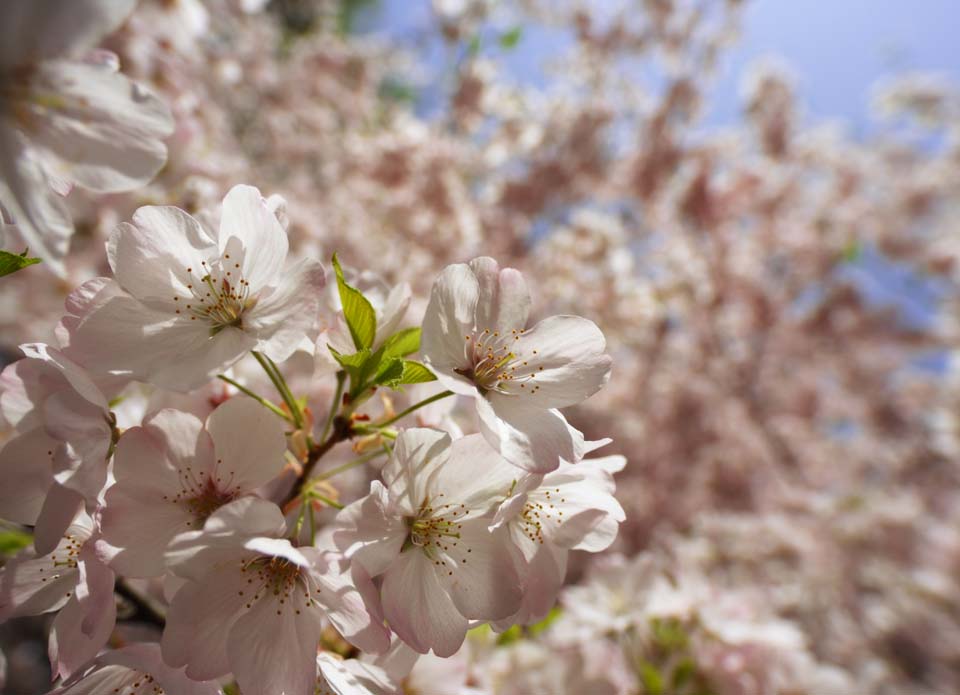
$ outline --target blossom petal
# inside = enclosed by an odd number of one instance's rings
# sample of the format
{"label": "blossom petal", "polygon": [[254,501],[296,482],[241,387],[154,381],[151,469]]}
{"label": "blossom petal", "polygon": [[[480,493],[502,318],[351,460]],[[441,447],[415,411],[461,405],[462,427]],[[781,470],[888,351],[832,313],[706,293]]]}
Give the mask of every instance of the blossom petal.
{"label": "blossom petal", "polygon": [[577,316],[554,316],[543,320],[521,335],[515,343],[515,351],[521,361],[512,372],[512,381],[505,384],[509,391],[518,398],[542,408],[561,408],[580,403],[603,387],[609,378],[612,358],[604,353],[605,339],[601,331],[592,321]]}
{"label": "blossom petal", "polygon": [[32,63],[45,58],[70,54],[80,55],[93,48],[108,34],[118,27],[135,6],[137,0],[4,0],[4,20],[0,34],[0,67],[4,68]]}
{"label": "blossom petal", "polygon": [[432,649],[437,656],[448,657],[455,653],[464,641],[469,622],[457,610],[452,600],[443,589],[435,572],[433,562],[418,549],[412,549],[403,553],[385,574],[382,589],[384,614],[391,627],[403,641],[416,651],[424,654]]}
{"label": "blossom petal", "polygon": [[52,624],[49,641],[49,655],[54,677],[68,678],[79,669],[87,664],[106,644],[116,623],[116,605],[111,591],[109,595],[110,600],[103,603],[102,610],[92,614],[88,632],[82,628],[87,614],[75,596],[70,599],[59,612]]}
{"label": "blossom petal", "polygon": [[319,332],[319,317],[322,300],[321,293],[326,281],[322,265],[316,261],[304,259],[285,271],[277,280],[277,284],[261,293],[256,304],[243,319],[245,328],[255,333],[259,339],[258,348],[276,362],[281,362],[289,358],[298,348],[305,337],[314,342]]}
{"label": "blossom petal", "polygon": [[246,577],[241,574],[239,561],[234,564],[228,563],[211,568],[201,582],[189,582],[177,592],[169,609],[161,644],[164,661],[172,667],[186,666],[186,675],[195,680],[211,680],[232,671],[227,652],[227,636],[250,597],[243,594],[247,587]]}
{"label": "blossom petal", "polygon": [[466,347],[466,337],[474,332],[474,324],[480,289],[477,278],[468,265],[454,264],[445,268],[434,283],[422,325],[421,352],[426,362],[436,370],[454,381],[459,393],[474,394],[476,389],[467,381],[458,377],[454,370],[468,366]]}
{"label": "blossom petal", "polygon": [[531,300],[524,278],[520,272],[512,268],[500,269],[498,264],[494,259],[487,257],[480,257],[472,260],[468,265],[476,277],[480,288],[476,308],[475,325],[479,330],[488,329],[491,333],[495,331],[506,334],[514,329],[519,330],[525,328],[528,320]]}
{"label": "blossom petal", "polygon": [[441,556],[446,560],[443,565],[436,568],[441,584],[445,587],[461,615],[467,618],[481,620],[498,620],[514,614],[520,607],[523,595],[522,572],[525,563],[518,549],[510,542],[508,530],[504,528],[491,532],[488,528],[488,522],[482,518],[464,522],[459,527],[459,538],[445,547]]}
{"label": "blossom petal", "polygon": [[243,257],[232,259],[241,264],[243,277],[255,291],[273,284],[274,280],[281,275],[288,250],[288,239],[285,231],[256,188],[246,185],[236,185],[228,192],[223,201],[219,237],[219,248],[222,256],[231,252],[230,239],[238,240],[242,248],[235,250]]}
{"label": "blossom petal", "polygon": [[356,563],[361,564],[372,577],[382,574],[399,554],[409,531],[401,517],[388,511],[389,505],[387,489],[378,481],[372,481],[369,495],[349,505],[337,514],[334,540],[339,548]]}
{"label": "blossom petal", "polygon": [[291,604],[282,604],[269,593],[233,624],[227,639],[227,651],[229,662],[238,683],[244,692],[283,695],[310,695],[314,692],[316,680],[316,655],[322,626],[318,610],[295,610]]}
{"label": "blossom petal", "polygon": [[448,459],[451,437],[444,431],[428,428],[409,428],[400,433],[396,440],[392,455],[382,470],[382,478],[389,491],[391,500],[398,505],[404,514],[413,515],[417,513],[428,492],[427,485],[431,474],[445,464]]}
{"label": "blossom petal", "polygon": [[63,105],[45,109],[32,121],[31,144],[44,153],[52,174],[96,192],[117,192],[131,190],[148,183],[166,162],[167,150],[161,140],[173,132],[173,120],[164,102],[125,76],[108,68],[80,62],[61,60],[44,62],[32,76],[30,89],[54,94]]}
{"label": "blossom petal", "polygon": [[30,525],[35,524],[44,503],[44,499],[53,481],[52,459],[59,443],[44,432],[40,427],[8,440],[0,451],[0,476],[4,481],[0,488],[0,517],[15,522]]}
{"label": "blossom petal", "polygon": [[118,283],[133,296],[156,308],[174,311],[175,297],[181,297],[178,301],[187,303],[194,294],[190,284],[199,286],[206,271],[202,263],[211,263],[217,254],[216,242],[195,218],[178,208],[170,206],[143,206],[134,213],[131,224],[125,223],[118,225],[111,234],[107,249],[110,266]]}
{"label": "blossom petal", "polygon": [[547,410],[515,397],[492,393],[488,399],[478,398],[476,402],[481,432],[490,444],[507,460],[514,465],[534,473],[545,473],[555,469],[560,465],[561,459],[572,462],[580,461],[583,454],[583,439],[579,432],[570,427],[561,413],[556,410]]}
{"label": "blossom petal", "polygon": [[52,189],[34,154],[28,151],[24,137],[5,122],[0,120],[0,202],[13,218],[17,231],[31,251],[41,257],[54,273],[64,277],[65,271],[62,259],[66,255],[74,228],[65,200]]}
{"label": "blossom petal", "polygon": [[207,421],[207,429],[212,437],[217,459],[216,476],[224,488],[250,491],[264,484],[279,474],[285,466],[284,454],[287,447],[282,420],[249,397],[237,396],[228,400],[213,411]]}

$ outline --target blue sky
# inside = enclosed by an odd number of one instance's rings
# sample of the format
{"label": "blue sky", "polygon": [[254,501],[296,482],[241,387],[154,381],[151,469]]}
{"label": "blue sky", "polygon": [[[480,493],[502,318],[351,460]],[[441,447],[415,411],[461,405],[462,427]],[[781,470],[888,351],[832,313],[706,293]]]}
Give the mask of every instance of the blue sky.
{"label": "blue sky", "polygon": [[[947,74],[960,82],[960,41],[956,35],[960,24],[960,0],[745,0],[741,40],[724,56],[710,103],[709,123],[726,124],[738,119],[738,86],[745,67],[759,57],[778,56],[793,69],[808,116],[815,120],[841,118],[857,129],[865,128],[870,87],[878,78],[906,70],[934,71]],[[438,67],[450,58],[440,42],[423,41],[432,23],[428,0],[384,0],[363,19],[359,27],[375,33],[383,33],[417,47],[428,64]],[[567,39],[553,30],[527,26],[519,45],[504,58],[512,78],[522,82],[543,80],[542,64],[545,58],[563,49]]]}

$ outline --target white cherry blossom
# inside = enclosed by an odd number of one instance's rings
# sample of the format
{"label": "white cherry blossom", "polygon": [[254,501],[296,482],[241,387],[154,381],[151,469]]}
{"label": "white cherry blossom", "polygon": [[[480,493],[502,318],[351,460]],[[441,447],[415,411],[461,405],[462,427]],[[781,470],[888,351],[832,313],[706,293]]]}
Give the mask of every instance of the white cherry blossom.
{"label": "white cherry blossom", "polygon": [[98,557],[95,551],[96,536],[93,519],[83,510],[82,500],[74,497],[71,522],[56,547],[49,554],[38,554],[32,547],[25,550],[0,569],[0,622],[16,617],[59,611],[52,624],[49,641],[49,653],[54,675],[67,678],[94,657],[107,641],[115,625],[116,607],[113,595],[114,574]]}
{"label": "white cherry blossom", "polygon": [[506,618],[518,610],[522,597],[523,556],[510,541],[507,529],[489,530],[495,508],[511,488],[517,471],[514,467],[493,465],[498,456],[478,434],[452,442],[445,432],[424,428],[403,430],[382,473],[384,482],[373,481],[369,495],[339,512],[335,542],[354,562],[362,564],[372,576],[383,575],[381,590],[385,617],[398,636],[417,652],[449,656],[458,650],[472,621],[492,621]]}
{"label": "white cherry blossom", "polygon": [[215,682],[189,680],[180,669],[173,669],[162,662],[159,645],[149,643],[140,643],[107,652],[98,657],[88,668],[72,677],[61,686],[50,692],[49,695],[102,695],[112,693],[123,695],[223,695]]}
{"label": "white cherry blossom", "polygon": [[500,269],[495,260],[483,256],[468,263],[449,265],[434,283],[422,328],[422,355],[448,389],[460,394],[475,397],[481,431],[488,441],[508,462],[532,472],[543,473],[556,469],[562,459],[573,463],[583,456],[582,435],[570,427],[558,409],[581,402],[603,387],[609,376],[611,360],[605,353],[605,337],[593,322],[576,316],[552,316],[526,329],[531,300],[521,273],[511,268]]}
{"label": "white cherry blossom", "polygon": [[203,530],[180,534],[169,547],[168,562],[175,573],[188,580],[172,599],[161,644],[165,662],[172,667],[186,666],[186,676],[196,680],[213,679],[232,672],[244,692],[283,695],[313,695],[317,678],[316,654],[323,623],[327,619],[348,640],[368,652],[383,652],[389,645],[388,633],[380,617],[373,584],[360,567],[350,568],[340,556],[309,547],[296,548],[285,538],[286,524],[279,508],[263,500],[248,496],[224,506],[208,518]]}
{"label": "white cherry blossom", "polygon": [[74,228],[63,197],[73,184],[99,193],[130,190],[146,184],[165,163],[167,152],[162,140],[173,132],[173,121],[165,104],[118,72],[116,55],[93,51],[101,39],[119,26],[136,4],[134,0],[6,0],[0,7],[0,202],[15,222],[17,232],[28,247],[44,258],[55,272],[64,273],[62,261]]}
{"label": "white cherry blossom", "polygon": [[224,505],[253,491],[279,474],[285,464],[286,441],[282,421],[251,398],[239,396],[228,400],[210,414],[205,427],[195,416],[170,409],[163,410],[147,419],[142,426],[128,429],[119,440],[113,470],[117,482],[106,492],[101,518],[103,537],[119,551],[110,559],[111,566],[126,576],[145,577],[161,575],[164,570],[164,553],[168,544],[178,533],[200,529],[211,514]]}
{"label": "white cherry blossom", "polygon": [[107,479],[109,457],[113,443],[114,419],[105,396],[84,369],[58,350],[43,344],[26,344],[20,347],[26,357],[10,365],[0,375],[0,412],[16,433],[0,450],[0,474],[5,482],[0,488],[0,517],[12,521],[37,526],[35,542],[40,553],[50,552],[72,519],[63,511],[71,506],[70,496],[76,495],[86,500],[91,512]]}
{"label": "white cherry blossom", "polygon": [[317,658],[317,680],[314,695],[393,695],[399,692],[397,687],[391,680],[386,672],[378,666],[354,659],[343,659],[323,651]]}
{"label": "white cherry blossom", "polygon": [[305,339],[317,339],[320,292],[325,282],[323,268],[317,261],[305,260],[287,268],[288,240],[285,231],[256,188],[238,184],[224,197],[218,234],[207,229],[187,213],[175,207],[148,206],[137,209],[132,222],[119,225],[110,238],[108,256],[115,281],[80,289],[72,304],[81,311],[64,322],[73,356],[93,370],[123,374],[173,390],[185,391],[196,388],[252,350],[259,350],[278,363],[288,358]]}
{"label": "white cherry blossom", "polygon": [[614,496],[615,486],[612,474],[621,470],[627,461],[622,455],[585,459],[576,464],[563,463],[557,470],[543,476],[539,483],[527,491],[519,490],[501,506],[499,515],[505,520],[513,542],[521,549],[529,565],[522,609],[496,626],[504,630],[514,624],[530,624],[545,618],[554,605],[565,578],[569,550],[600,552],[611,546],[616,537],[620,523],[625,519],[624,511]]}

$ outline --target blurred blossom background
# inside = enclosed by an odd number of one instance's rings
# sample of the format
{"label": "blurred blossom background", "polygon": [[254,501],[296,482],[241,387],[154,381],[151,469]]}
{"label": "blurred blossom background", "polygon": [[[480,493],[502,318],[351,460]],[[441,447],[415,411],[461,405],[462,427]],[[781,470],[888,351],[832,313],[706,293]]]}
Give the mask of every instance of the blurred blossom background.
{"label": "blurred blossom background", "polygon": [[[0,290],[0,346],[8,361],[20,342],[52,339],[67,291],[93,276],[109,274],[103,244],[110,230],[142,204],[170,204],[192,212],[215,208],[230,186],[244,181],[286,199],[292,245],[301,254],[328,259],[335,250],[347,264],[414,288],[407,324],[419,324],[433,278],[444,265],[487,254],[523,271],[532,289],[536,317],[566,312],[590,317],[604,330],[615,365],[610,385],[567,416],[589,438],[614,437],[604,454],[623,453],[629,462],[616,481],[627,518],[612,549],[601,556],[573,556],[561,602],[545,623],[499,635],[478,629],[453,659],[422,658],[404,685],[409,695],[603,693],[638,695],[938,695],[960,692],[960,73],[960,9],[955,0],[796,2],[776,0],[142,0],[126,24],[105,42],[129,75],[150,85],[170,105],[177,123],[167,166],[149,186],[129,194],[69,196],[76,225],[65,283],[38,267],[4,278]],[[44,617],[0,625],[8,694],[41,693],[49,687]]]}

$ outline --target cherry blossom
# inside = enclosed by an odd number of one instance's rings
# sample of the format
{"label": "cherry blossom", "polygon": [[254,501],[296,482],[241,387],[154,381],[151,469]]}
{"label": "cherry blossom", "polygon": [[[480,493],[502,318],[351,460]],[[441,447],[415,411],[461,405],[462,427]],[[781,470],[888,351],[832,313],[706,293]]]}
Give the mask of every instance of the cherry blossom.
{"label": "cherry blossom", "polygon": [[113,446],[115,420],[105,396],[84,369],[58,350],[43,344],[26,344],[20,347],[26,357],[7,367],[0,376],[0,413],[17,432],[0,450],[0,470],[6,483],[0,490],[0,517],[30,525],[38,525],[36,543],[40,552],[48,552],[59,540],[71,517],[63,511],[71,506],[71,496],[78,496],[86,500],[92,511],[107,480],[108,461]]}
{"label": "cherry blossom", "polygon": [[557,470],[543,476],[537,485],[531,489],[518,491],[502,505],[498,515],[503,517],[510,531],[512,540],[523,552],[529,564],[523,606],[519,612],[498,625],[504,630],[513,624],[529,624],[545,618],[554,605],[565,578],[569,550],[600,552],[608,548],[616,538],[619,524],[625,517],[623,509],[614,496],[615,486],[612,474],[622,470],[627,460],[622,456],[614,456],[584,459],[578,464],[563,463]]}
{"label": "cherry blossom", "polygon": [[589,320],[573,316],[552,316],[526,329],[531,300],[522,276],[512,268],[500,269],[495,260],[484,257],[446,267],[434,284],[423,322],[422,345],[423,358],[452,392],[475,397],[481,430],[487,441],[511,463],[532,472],[543,473],[556,469],[562,459],[573,463],[583,456],[583,440],[557,409],[576,404],[598,391],[609,377],[611,358],[604,354],[605,340],[597,326]]}
{"label": "cherry blossom", "polygon": [[[279,362],[289,357],[305,339],[316,340],[320,295],[325,279],[321,264],[307,259],[287,268],[288,242],[286,233],[256,188],[238,184],[223,199],[219,233],[213,233],[184,211],[171,207],[146,206],[136,211],[132,224],[122,224],[114,230],[107,250],[115,281],[96,285],[96,293],[81,288],[81,296],[74,301],[87,311],[66,325],[72,354],[91,369],[123,374],[181,392],[197,387],[254,349]],[[109,339],[110,351],[101,347]]]}
{"label": "cherry blossom", "polygon": [[356,659],[339,659],[325,652],[317,656],[317,678],[315,695],[391,695],[400,692],[383,669],[376,665],[363,662]]}
{"label": "cherry blossom", "polygon": [[382,473],[384,483],[372,482],[369,495],[344,509],[338,516],[334,541],[354,562],[362,565],[373,576],[383,575],[381,590],[385,617],[398,636],[417,652],[449,656],[460,647],[471,621],[495,621],[516,613],[522,599],[524,563],[520,552],[510,541],[506,529],[489,530],[496,504],[504,498],[516,481],[515,467],[494,464],[499,457],[478,434],[452,442],[447,433],[422,427],[403,430]]}
{"label": "cherry blossom", "polygon": [[49,695],[100,695],[104,693],[120,693],[124,695],[222,695],[222,691],[215,682],[204,682],[189,680],[181,670],[171,668],[162,662],[159,644],[141,643],[106,652],[101,655],[89,666],[49,693]]}
{"label": "cherry blossom", "polygon": [[57,273],[64,273],[62,261],[74,228],[63,196],[74,183],[95,192],[126,191],[146,184],[166,162],[167,151],[161,140],[172,133],[173,121],[163,101],[119,73],[117,56],[103,52],[92,52],[103,37],[118,27],[134,7],[135,0],[9,0],[0,11],[0,148],[0,202],[12,216],[18,233],[30,248],[42,256]]}
{"label": "cherry blossom", "polygon": [[186,666],[187,677],[204,681],[232,672],[243,691],[284,695],[313,695],[317,678],[316,652],[323,624],[328,619],[344,638],[372,653],[384,651],[389,644],[372,583],[360,568],[351,568],[335,554],[311,547],[295,547],[282,537],[287,527],[279,507],[260,499],[246,497],[222,507],[208,518],[203,530],[181,534],[172,543],[167,557],[173,572],[188,580],[173,598],[161,644],[165,662],[172,667]]}
{"label": "cherry blossom", "polygon": [[285,465],[286,442],[281,420],[250,398],[239,396],[228,400],[211,413],[205,426],[194,416],[167,408],[149,417],[142,426],[127,430],[119,440],[113,471],[117,482],[107,490],[101,520],[103,538],[118,550],[109,561],[112,567],[126,576],[145,577],[160,575],[164,570],[164,552],[169,542],[179,533],[202,528],[204,523],[217,509],[239,497],[250,494],[279,474]]}
{"label": "cherry blossom", "polygon": [[56,547],[49,554],[39,554],[32,548],[23,551],[0,569],[0,621],[15,617],[59,611],[52,625],[49,641],[49,654],[54,674],[67,678],[94,657],[107,641],[113,629],[116,616],[116,605],[113,598],[114,574],[98,557],[95,551],[96,531],[93,519],[83,510],[82,500],[74,497],[71,522]]}

